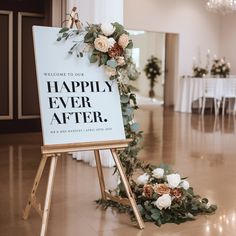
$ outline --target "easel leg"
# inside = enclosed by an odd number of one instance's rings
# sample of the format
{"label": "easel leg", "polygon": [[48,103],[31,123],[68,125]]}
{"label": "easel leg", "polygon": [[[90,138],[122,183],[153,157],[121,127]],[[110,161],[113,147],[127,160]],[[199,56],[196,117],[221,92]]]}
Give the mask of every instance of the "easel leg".
{"label": "easel leg", "polygon": [[144,229],[144,224],[142,218],[140,214],[134,197],[129,184],[126,176],[121,163],[119,159],[115,150],[113,149],[111,149],[112,155],[113,157],[120,174],[120,176],[124,185],[127,195],[127,196],[129,200],[135,215],[137,221],[140,229]]}
{"label": "easel leg", "polygon": [[98,174],[99,181],[101,192],[102,199],[105,200],[106,198],[105,189],[105,185],[103,173],[101,162],[99,150],[94,150],[95,158],[96,162],[96,166]]}
{"label": "easel leg", "polygon": [[47,190],[46,194],[45,203],[42,220],[42,224],[40,236],[45,236],[46,234],[48,219],[50,208],[52,194],[54,179],[56,170],[58,155],[57,157],[56,155],[52,157],[51,162],[49,175],[48,180]]}
{"label": "easel leg", "polygon": [[46,162],[48,157],[45,154],[41,159],[39,167],[37,171],[31,192],[27,205],[23,213],[23,219],[27,220],[32,206],[33,201],[35,197],[36,191],[38,187],[43,171],[45,167]]}

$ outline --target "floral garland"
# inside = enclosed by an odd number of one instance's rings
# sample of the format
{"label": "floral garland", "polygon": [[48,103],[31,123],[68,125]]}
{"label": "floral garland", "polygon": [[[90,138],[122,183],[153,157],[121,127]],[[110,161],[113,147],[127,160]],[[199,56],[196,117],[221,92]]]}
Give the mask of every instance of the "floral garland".
{"label": "floral garland", "polygon": [[87,27],[78,29],[70,29],[66,27],[61,29],[57,41],[59,41],[73,37],[74,41],[74,44],[69,51],[70,54],[75,53],[77,57],[83,57],[85,53],[89,55],[90,63],[98,63],[98,66],[103,66],[106,74],[108,75],[111,80],[117,80],[120,96],[123,119],[124,126],[126,134],[126,137],[133,140],[125,150],[119,152],[119,156],[123,165],[125,168],[128,179],[133,175],[134,171],[142,166],[142,164],[137,158],[137,154],[140,149],[142,137],[142,133],[139,129],[139,125],[134,120],[134,111],[138,108],[135,95],[132,91],[133,87],[128,83],[137,79],[139,74],[131,58],[130,50],[133,46],[132,42],[129,38],[128,32],[124,30],[124,27],[118,23],[113,24],[89,24]]}
{"label": "floral garland", "polygon": [[[136,198],[137,203],[144,220],[149,221],[153,221],[158,225],[169,222],[179,223],[192,219],[198,213],[211,213],[216,210],[216,206],[209,205],[207,199],[202,199],[194,194],[192,188],[187,189],[188,184],[187,181],[181,180],[179,175],[175,174],[171,175],[168,169],[157,168],[148,164],[146,165],[137,159],[137,155],[141,147],[142,133],[139,129],[138,125],[134,120],[134,111],[138,108],[135,95],[132,91],[132,87],[128,82],[138,78],[139,74],[131,58],[130,50],[133,46],[132,42],[129,38],[128,32],[124,30],[123,26],[117,23],[111,24],[91,24],[84,28],[76,29],[62,28],[57,39],[59,41],[73,37],[74,44],[69,51],[70,54],[75,53],[77,57],[83,57],[85,53],[89,55],[89,59],[91,63],[98,63],[98,66],[103,66],[106,73],[111,80],[116,80],[119,88],[122,112],[126,137],[133,140],[125,150],[119,152],[119,156],[124,167],[129,181]],[[100,200],[96,201],[104,208],[111,207],[115,207],[121,212],[129,212],[132,218],[134,218],[130,207],[123,206],[112,201],[106,200]],[[127,197],[121,182],[113,192],[120,197]],[[139,177],[135,182],[134,178],[134,174],[138,169],[142,169],[145,173]],[[82,36],[82,41],[79,37]]]}

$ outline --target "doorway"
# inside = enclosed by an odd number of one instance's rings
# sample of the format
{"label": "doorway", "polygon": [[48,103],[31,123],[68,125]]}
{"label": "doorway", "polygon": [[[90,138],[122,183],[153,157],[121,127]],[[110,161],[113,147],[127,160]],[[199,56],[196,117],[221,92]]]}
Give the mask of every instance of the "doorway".
{"label": "doorway", "polygon": [[51,25],[51,1],[43,0],[39,1],[23,0],[20,1],[16,0],[1,0],[0,5],[0,78],[0,133],[24,132],[39,131],[41,130],[38,98],[36,77],[33,48],[32,27],[34,25]]}
{"label": "doorway", "polygon": [[174,106],[175,104],[178,88],[178,67],[179,47],[179,35],[177,34],[170,33],[166,33],[165,48],[165,76],[164,97],[164,106]]}

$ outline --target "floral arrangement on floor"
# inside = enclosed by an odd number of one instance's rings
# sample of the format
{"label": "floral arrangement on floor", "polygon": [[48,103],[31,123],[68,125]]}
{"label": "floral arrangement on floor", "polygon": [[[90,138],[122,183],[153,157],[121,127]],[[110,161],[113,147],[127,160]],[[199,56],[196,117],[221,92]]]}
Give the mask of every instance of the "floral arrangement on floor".
{"label": "floral arrangement on floor", "polygon": [[[185,182],[175,175],[179,182],[172,177],[167,175],[167,171],[155,169],[148,164],[144,164],[136,157],[141,147],[142,133],[134,119],[134,112],[137,108],[136,98],[129,83],[131,81],[137,79],[139,74],[132,60],[130,50],[133,46],[128,33],[123,26],[117,23],[111,24],[90,24],[86,27],[77,29],[61,28],[57,41],[67,40],[72,37],[74,43],[69,51],[70,54],[74,54],[78,57],[83,57],[86,52],[91,62],[103,67],[105,72],[111,80],[116,80],[119,88],[122,112],[126,137],[133,140],[126,149],[118,153],[127,176],[135,195],[141,214],[146,221],[153,221],[158,225],[168,222],[173,222],[177,223],[192,219],[192,216],[198,213],[212,213],[217,208],[213,206],[208,207],[207,200],[194,195],[191,189],[186,190],[187,182]],[[99,200],[96,202],[105,208],[114,206],[120,211],[127,211],[133,216],[130,207],[124,206],[109,200]],[[113,192],[120,197],[126,196],[122,182]],[[146,173],[138,178],[136,183],[134,177],[135,172],[141,168]],[[160,189],[165,189],[165,193],[160,191]],[[164,173],[160,177],[160,172]]]}
{"label": "floral arrangement on floor", "polygon": [[228,76],[229,76],[230,72],[230,63],[228,63],[224,60],[226,59],[224,58],[220,59],[214,59],[213,62],[211,69],[211,75],[216,76],[222,77],[225,78]]}
{"label": "floral arrangement on floor", "polygon": [[205,68],[197,66],[193,66],[193,77],[201,78],[205,77],[208,73],[208,70]]}
{"label": "floral arrangement on floor", "polygon": [[153,89],[156,82],[156,78],[162,74],[161,69],[161,60],[154,56],[151,56],[148,60],[148,62],[145,67],[144,70],[145,73],[148,79],[150,79],[150,89],[149,96],[154,98],[155,94]]}
{"label": "floral arrangement on floor", "polygon": [[194,194],[193,188],[189,184],[186,178],[181,178],[180,175],[169,170],[166,170],[162,168],[152,168],[147,172],[139,176],[133,186],[135,190],[137,201],[138,206],[142,216],[144,220],[149,221],[155,222],[155,224],[159,226],[166,223],[176,223],[178,224],[190,220],[194,220],[194,216],[198,214],[204,213],[209,214],[214,213],[217,208],[215,205],[211,205],[206,198],[202,198],[199,196]]}

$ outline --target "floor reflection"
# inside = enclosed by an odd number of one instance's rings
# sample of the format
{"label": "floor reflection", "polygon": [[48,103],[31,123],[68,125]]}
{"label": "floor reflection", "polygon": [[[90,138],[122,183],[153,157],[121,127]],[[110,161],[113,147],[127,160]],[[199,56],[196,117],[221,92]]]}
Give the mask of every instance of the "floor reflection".
{"label": "floor reflection", "polygon": [[[104,211],[97,209],[94,200],[100,197],[100,193],[96,170],[83,162],[79,162],[66,157],[59,159],[56,175],[48,231],[48,236],[61,236],[84,235],[95,236],[100,235],[105,236],[112,235],[147,236],[151,235],[174,236],[210,236],[224,235],[229,236],[234,236],[236,231],[236,209],[235,196],[236,160],[235,156],[236,150],[236,134],[235,117],[229,116],[214,118],[214,115],[205,115],[176,113],[169,109],[163,109],[163,107],[147,107],[139,110],[136,118],[144,132],[144,147],[138,157],[154,164],[166,163],[171,164],[173,169],[183,176],[187,176],[196,193],[208,197],[211,202],[216,203],[219,207],[215,215],[209,216],[199,216],[197,220],[179,225],[168,224],[158,228],[150,223],[146,223],[146,230],[140,231],[131,224],[128,215],[116,214],[110,210]],[[40,134],[0,135],[0,187],[1,191],[0,198],[0,236],[33,236],[39,234],[41,220],[33,209],[28,221],[22,221],[22,211],[26,203],[41,156],[40,149],[42,139]],[[48,171],[47,165],[38,190],[38,200],[43,203]],[[117,181],[116,176],[112,177],[113,169],[105,168],[104,173],[108,186],[114,186]]]}

